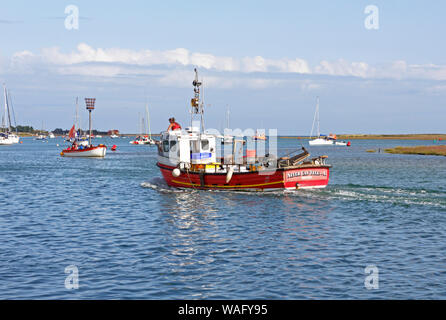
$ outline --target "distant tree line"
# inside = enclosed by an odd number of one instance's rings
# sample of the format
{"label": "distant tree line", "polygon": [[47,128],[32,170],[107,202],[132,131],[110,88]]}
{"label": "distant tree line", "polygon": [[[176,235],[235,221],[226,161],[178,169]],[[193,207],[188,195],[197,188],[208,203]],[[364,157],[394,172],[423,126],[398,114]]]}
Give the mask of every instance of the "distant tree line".
{"label": "distant tree line", "polygon": [[[53,133],[57,135],[65,135],[69,133],[69,131],[68,129],[66,130],[59,128],[55,128],[57,129],[53,130]],[[92,131],[93,135],[107,135],[107,132],[105,131],[100,131],[93,129]],[[87,134],[88,134],[88,130],[84,130],[83,132]]]}
{"label": "distant tree line", "polygon": [[[23,133],[37,133],[43,131],[41,130],[36,130],[31,126],[25,126],[17,125],[17,127],[15,127],[11,126],[11,131],[15,132],[15,131]],[[56,129],[52,131],[55,135],[64,135],[68,134],[69,130],[69,129],[56,128]],[[109,133],[106,131],[91,130],[94,135],[106,135]],[[49,132],[45,130],[44,130],[44,132]]]}
{"label": "distant tree line", "polygon": [[18,125],[17,127],[11,126],[11,131],[14,131],[28,133],[34,133],[35,131],[33,127],[31,126],[24,126]]}

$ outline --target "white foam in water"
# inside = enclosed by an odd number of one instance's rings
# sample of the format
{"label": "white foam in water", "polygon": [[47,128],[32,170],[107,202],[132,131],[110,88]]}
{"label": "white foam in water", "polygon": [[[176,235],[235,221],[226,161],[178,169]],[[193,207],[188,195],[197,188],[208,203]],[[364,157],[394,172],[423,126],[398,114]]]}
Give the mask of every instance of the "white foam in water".
{"label": "white foam in water", "polygon": [[169,187],[162,178],[157,177],[157,178],[152,179],[152,181],[147,181],[140,184],[141,186],[145,188],[149,188],[162,192],[171,192],[173,193],[184,192],[184,190]]}
{"label": "white foam in water", "polygon": [[173,187],[169,187],[164,180],[160,177],[156,177],[149,181],[142,182],[140,185],[141,187],[148,188],[159,191],[159,192],[172,193],[196,192],[198,191],[216,193],[229,193],[249,195],[262,196],[268,195],[279,196],[300,196],[304,195],[311,198],[316,194],[320,193],[320,189],[316,189],[312,190],[309,189],[305,190],[289,190],[283,189],[272,191],[268,191],[264,192],[258,191],[236,190],[217,190],[213,189],[207,190],[201,190],[190,188],[179,189]]}
{"label": "white foam in water", "polygon": [[337,186],[331,193],[331,199],[336,199],[348,201],[353,200],[378,202],[411,205],[418,205],[438,207],[444,207],[444,203],[438,202],[436,198],[432,198],[426,190],[415,191],[413,190],[408,190],[400,188],[390,189],[378,187],[374,188],[366,187],[357,187],[352,190],[352,188],[343,186]]}

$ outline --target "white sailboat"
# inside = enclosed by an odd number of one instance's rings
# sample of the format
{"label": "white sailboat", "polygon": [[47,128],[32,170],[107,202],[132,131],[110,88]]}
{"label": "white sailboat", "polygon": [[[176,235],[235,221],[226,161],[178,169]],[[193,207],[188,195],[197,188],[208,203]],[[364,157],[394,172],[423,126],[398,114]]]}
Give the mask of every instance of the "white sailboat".
{"label": "white sailboat", "polygon": [[[329,134],[328,136],[321,136],[320,131],[319,109],[319,97],[317,97],[316,111],[315,112],[313,123],[311,131],[310,138],[309,145],[312,146],[328,146],[332,145],[337,146],[349,146],[351,142],[339,141],[338,142],[336,135],[333,134]],[[317,137],[316,139],[312,139],[312,138],[315,122],[317,122]]]}
{"label": "white sailboat", "polygon": [[151,134],[150,119],[149,114],[148,103],[146,103],[146,112],[148,128],[148,135],[149,141],[148,139],[148,144],[153,145],[157,144],[156,143],[156,141],[152,138]]}
{"label": "white sailboat", "polygon": [[20,138],[18,135],[11,132],[11,116],[10,109],[8,101],[8,96],[5,84],[3,84],[4,90],[4,114],[2,118],[2,132],[0,132],[0,145],[10,145],[19,143]]}
{"label": "white sailboat", "polygon": [[40,140],[45,141],[47,140],[47,136],[44,133],[44,129],[43,120],[42,123],[42,129],[40,133],[36,135],[35,141],[36,140]]}
{"label": "white sailboat", "polygon": [[138,136],[133,140],[129,142],[130,144],[139,145],[155,145],[156,143],[152,138],[151,136],[150,123],[149,117],[148,104],[146,104],[146,114],[148,122],[148,133],[144,134],[143,132],[146,131],[144,123],[144,118],[141,118],[141,115],[139,114],[140,135]]}
{"label": "white sailboat", "polygon": [[315,112],[313,123],[310,136],[310,139],[312,139],[315,122],[317,122],[317,138],[309,141],[309,145],[314,146],[318,146],[333,145],[334,141],[326,137],[322,137],[320,134],[320,130],[319,109],[319,97],[317,97],[316,111]]}
{"label": "white sailboat", "polygon": [[[349,146],[349,143],[348,143],[344,141],[337,141],[337,139],[336,135],[330,134],[327,136],[321,136],[320,131],[319,110],[319,97],[317,97],[316,111],[315,112],[313,123],[311,131],[310,138],[309,145],[312,146],[326,146],[330,145],[343,146]],[[317,137],[316,139],[312,139],[312,138],[315,122],[317,122]]]}

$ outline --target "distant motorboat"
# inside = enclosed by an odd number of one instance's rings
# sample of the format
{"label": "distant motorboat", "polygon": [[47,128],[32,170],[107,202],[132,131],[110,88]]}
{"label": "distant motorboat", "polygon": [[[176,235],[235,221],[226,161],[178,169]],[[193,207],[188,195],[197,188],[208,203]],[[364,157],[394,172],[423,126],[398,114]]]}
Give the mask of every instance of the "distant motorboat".
{"label": "distant motorboat", "polygon": [[47,136],[43,134],[40,134],[36,136],[35,140],[47,140]]}
{"label": "distant motorboat", "polygon": [[346,146],[349,144],[347,142],[343,141],[335,141],[335,145],[340,146]]}
{"label": "distant motorboat", "polygon": [[115,138],[119,138],[119,136],[115,134],[112,134],[111,133],[110,138],[115,139]]}
{"label": "distant motorboat", "polygon": [[48,136],[48,138],[52,139],[56,138],[55,137],[54,133],[50,132]]}

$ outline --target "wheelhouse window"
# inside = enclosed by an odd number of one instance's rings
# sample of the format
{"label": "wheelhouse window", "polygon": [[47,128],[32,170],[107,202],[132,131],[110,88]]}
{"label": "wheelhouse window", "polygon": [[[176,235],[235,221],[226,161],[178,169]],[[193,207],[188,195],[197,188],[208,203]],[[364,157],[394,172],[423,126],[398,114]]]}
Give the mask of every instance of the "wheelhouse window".
{"label": "wheelhouse window", "polygon": [[199,141],[195,140],[196,141],[191,141],[191,149],[192,153],[199,153],[200,151],[199,145]]}
{"label": "wheelhouse window", "polygon": [[201,149],[204,150],[208,150],[209,148],[209,140],[201,140]]}
{"label": "wheelhouse window", "polygon": [[169,142],[168,140],[164,140],[163,143],[163,152],[169,152]]}

